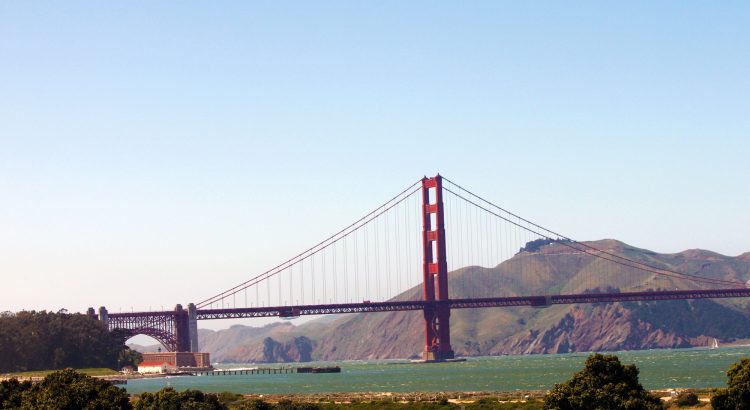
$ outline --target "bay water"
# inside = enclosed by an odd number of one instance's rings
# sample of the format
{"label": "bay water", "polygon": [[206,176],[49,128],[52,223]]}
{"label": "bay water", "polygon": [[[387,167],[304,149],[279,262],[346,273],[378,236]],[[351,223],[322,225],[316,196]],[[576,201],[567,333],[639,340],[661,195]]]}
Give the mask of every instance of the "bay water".
{"label": "bay water", "polygon": [[[196,389],[208,392],[223,392],[269,394],[356,392],[424,392],[451,391],[501,391],[508,392],[532,390],[547,390],[571,377],[573,373],[581,369],[589,353],[485,357],[470,357],[466,362],[446,363],[412,364],[405,360],[390,360],[296,363],[291,366],[341,366],[341,373],[323,374],[267,374],[212,376],[182,376],[129,380],[125,387],[132,394],[158,390],[167,385],[179,390]],[[636,364],[640,371],[640,382],[648,389],[723,387],[726,383],[726,372],[730,365],[745,357],[750,357],[750,345],[718,348],[666,349],[638,351],[614,352],[624,364]],[[220,369],[245,368],[257,366],[245,364],[214,366]],[[258,367],[279,367],[291,364],[259,364]]]}

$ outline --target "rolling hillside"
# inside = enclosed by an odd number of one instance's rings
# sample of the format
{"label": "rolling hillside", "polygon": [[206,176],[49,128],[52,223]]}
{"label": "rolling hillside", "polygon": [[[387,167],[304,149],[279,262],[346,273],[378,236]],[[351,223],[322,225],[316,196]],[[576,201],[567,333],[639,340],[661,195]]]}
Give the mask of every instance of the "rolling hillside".
{"label": "rolling hillside", "polygon": [[[497,355],[704,346],[715,337],[724,342],[750,337],[750,316],[745,299],[599,304],[593,305],[557,305],[541,309],[522,307],[453,310],[451,320],[451,339],[457,355]],[[421,312],[390,312],[351,315],[329,318],[295,327],[287,323],[257,328],[238,326],[219,332],[200,332],[201,345],[213,354],[213,360],[225,362],[249,362],[401,358],[418,357],[423,347],[423,322]],[[593,256],[575,252],[559,244],[550,244],[532,252],[522,252],[494,268],[468,267],[448,273],[450,293],[453,298],[527,295],[536,294],[597,292],[615,288],[624,291],[655,289],[685,289],[697,286],[685,280],[660,276],[607,262]],[[729,257],[702,250],[690,250],[675,254],[660,254],[612,240],[590,242],[593,247],[661,267],[706,277],[746,281],[750,278],[750,253]],[[401,296],[417,299],[421,296],[421,287],[414,287]]]}

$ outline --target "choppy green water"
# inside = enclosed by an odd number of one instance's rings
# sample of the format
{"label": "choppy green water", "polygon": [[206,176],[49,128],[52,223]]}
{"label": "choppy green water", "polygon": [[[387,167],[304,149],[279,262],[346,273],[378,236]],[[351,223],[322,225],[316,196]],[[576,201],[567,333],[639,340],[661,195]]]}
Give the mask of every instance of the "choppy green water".
{"label": "choppy green water", "polygon": [[[313,366],[340,365],[343,372],[336,374],[296,374],[217,376],[189,376],[151,379],[129,380],[127,390],[131,393],[157,390],[168,385],[178,389],[199,389],[207,392],[264,393],[390,392],[437,391],[496,391],[545,390],[568,379],[572,373],[581,369],[588,353],[470,358],[465,362],[433,364],[408,364],[403,361],[316,362]],[[742,357],[750,357],[750,346],[722,348],[711,350],[705,348],[622,352],[616,353],[624,363],[635,363],[640,370],[640,380],[646,389],[719,387],[725,385],[727,368]],[[226,365],[221,368],[244,367],[249,365]]]}

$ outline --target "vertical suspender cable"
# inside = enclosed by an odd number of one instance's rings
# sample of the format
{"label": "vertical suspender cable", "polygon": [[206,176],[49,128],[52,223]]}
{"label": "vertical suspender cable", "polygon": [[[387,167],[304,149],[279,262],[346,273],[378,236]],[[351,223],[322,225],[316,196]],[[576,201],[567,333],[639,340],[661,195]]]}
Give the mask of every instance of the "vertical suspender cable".
{"label": "vertical suspender cable", "polygon": [[349,302],[348,289],[348,255],[347,248],[346,243],[347,245],[348,238],[343,241],[343,255],[344,269],[343,273],[344,281],[344,298],[345,302]]}
{"label": "vertical suspender cable", "polygon": [[[389,219],[387,214],[384,215],[385,229],[385,251],[386,273],[386,297],[390,293],[391,285],[390,287],[391,279],[390,281],[391,271],[391,259],[390,254],[391,250],[390,247],[390,234]],[[378,300],[383,301],[384,299],[379,291],[378,294]]]}
{"label": "vertical suspender cable", "polygon": [[364,253],[365,265],[365,294],[364,299],[370,299],[371,297],[369,285],[370,279],[371,278],[370,271],[369,251],[370,245],[368,226],[366,224],[363,229],[365,254]]}
{"label": "vertical suspender cable", "polygon": [[315,267],[314,263],[316,254],[312,254],[310,258],[310,262],[311,270],[310,274],[311,282],[311,302],[312,304],[316,303],[316,299],[315,278]]}
{"label": "vertical suspender cable", "polygon": [[281,275],[277,275],[277,276],[279,279],[279,306],[283,305],[282,301],[281,300],[281,287],[282,289],[281,282],[281,278],[283,274]]}
{"label": "vertical suspender cable", "polygon": [[301,296],[300,297],[301,304],[305,304],[305,285],[303,269],[304,265],[301,261],[298,265],[299,265],[300,283]]}
{"label": "vertical suspender cable", "polygon": [[400,231],[401,217],[400,213],[397,208],[394,214],[396,219],[396,260],[397,258],[396,267],[396,292],[388,296],[393,299],[397,294],[403,290],[401,286],[401,273],[403,269],[401,258],[401,244]]}
{"label": "vertical suspender cable", "polygon": [[381,285],[381,277],[383,273],[381,269],[380,250],[380,237],[379,233],[380,229],[380,223],[379,219],[375,225],[374,233],[375,245],[374,251],[375,249],[375,278],[374,282],[375,290],[373,293],[373,297],[379,294],[379,290]]}
{"label": "vertical suspender cable", "polygon": [[359,257],[358,236],[358,232],[355,232],[353,240],[354,244],[354,258],[355,268],[354,272],[355,276],[354,286],[355,290],[354,300],[358,300],[361,296],[359,290],[359,282],[361,279],[359,273]]}

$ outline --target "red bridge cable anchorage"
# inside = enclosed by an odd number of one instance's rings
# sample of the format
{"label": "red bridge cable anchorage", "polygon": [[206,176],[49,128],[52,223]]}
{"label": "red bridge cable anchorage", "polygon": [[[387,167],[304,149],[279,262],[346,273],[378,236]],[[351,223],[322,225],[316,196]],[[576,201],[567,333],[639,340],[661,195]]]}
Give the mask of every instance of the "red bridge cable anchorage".
{"label": "red bridge cable anchorage", "polygon": [[[472,196],[493,207],[535,227],[543,230],[551,234],[579,245],[601,253],[606,254],[612,257],[660,271],[661,272],[668,272],[680,276],[696,278],[702,280],[713,281],[717,281],[718,283],[740,285],[744,287],[748,287],[748,285],[742,282],[705,278],[700,276],[674,271],[668,269],[660,268],[630,259],[592,246],[572,239],[566,236],[553,231],[521,217],[495,204],[472,192],[447,178],[443,177],[446,181]],[[531,232],[545,237],[549,239],[554,239],[546,235],[540,234],[520,225],[513,223],[518,226]],[[503,219],[509,222],[513,222],[501,217]],[[451,191],[456,196],[460,196]],[[462,199],[467,200],[466,198],[461,197]]]}
{"label": "red bridge cable anchorage", "polygon": [[[284,269],[289,266],[297,263],[307,258],[311,252],[315,253],[346,237],[360,228],[394,207],[417,192],[421,190],[421,186],[411,190],[412,188],[421,183],[421,178],[387,201],[356,221],[304,251],[268,270],[219,294],[204,300],[195,305],[199,308],[204,308],[225,298],[232,294],[254,285],[276,274],[279,268]],[[356,226],[364,221],[364,224]]]}
{"label": "red bridge cable anchorage", "polygon": [[[514,214],[474,194],[449,181],[452,185],[456,186],[496,208],[551,234],[556,235],[560,238],[570,241],[572,243],[558,242],[558,243],[580,252],[624,266],[660,275],[697,282],[730,285],[748,287],[745,283],[741,282],[707,278],[690,274],[678,272],[653,266],[614,254],[580,242],[576,241],[547,229]],[[470,200],[444,186],[444,190],[469,203],[491,214],[527,231],[548,239],[554,239],[549,236],[522,225],[498,214]],[[573,244],[579,245],[594,251],[616,258],[616,259],[609,258],[589,251],[585,249],[576,248]]]}

